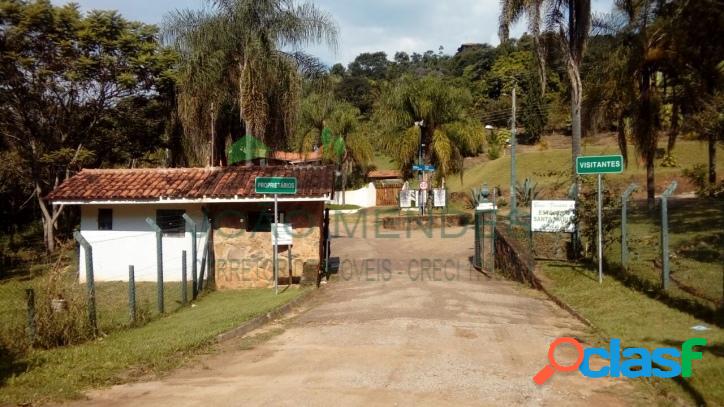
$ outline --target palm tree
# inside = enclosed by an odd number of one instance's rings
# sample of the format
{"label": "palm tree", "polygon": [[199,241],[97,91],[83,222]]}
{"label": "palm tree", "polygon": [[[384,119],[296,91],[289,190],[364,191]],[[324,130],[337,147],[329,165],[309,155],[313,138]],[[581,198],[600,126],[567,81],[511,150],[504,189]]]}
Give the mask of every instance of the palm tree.
{"label": "palm tree", "polygon": [[[582,63],[591,26],[591,0],[502,0],[501,27],[502,40],[506,35],[509,24],[517,20],[524,14],[528,17],[530,27],[540,27],[542,21],[545,25],[545,30],[555,33],[564,55],[571,88],[572,165],[573,178],[577,181],[575,162],[581,151],[582,125],[581,118],[583,91],[580,68]],[[545,17],[541,18],[541,9],[545,9]]]}
{"label": "palm tree", "polygon": [[[451,174],[462,174],[464,156],[476,154],[482,149],[483,127],[468,115],[468,110],[472,104],[472,98],[469,90],[452,86],[441,77],[430,75],[419,79],[406,76],[393,84],[384,84],[375,111],[374,118],[380,129],[382,146],[398,164],[403,172],[410,174],[412,166],[417,157],[420,137],[424,146],[423,153],[427,161],[436,165],[436,173],[439,178]],[[420,130],[414,123],[424,121],[424,126]]]}
{"label": "palm tree", "polygon": [[533,39],[537,63],[538,74],[540,79],[541,95],[545,96],[547,85],[546,62],[546,50],[545,43],[541,38],[541,30],[540,28],[542,20],[541,14],[543,6],[543,0],[502,0],[499,30],[499,35],[501,43],[505,43],[509,37],[509,27],[525,16],[528,21],[528,28]]}
{"label": "palm tree", "polygon": [[[292,0],[205,0],[206,9],[199,11],[177,11],[169,15],[165,24],[167,36],[181,53],[183,62],[180,84],[183,103],[193,106],[197,103],[210,113],[213,121],[219,104],[226,100],[225,95],[233,96],[246,132],[271,145],[283,144],[292,134],[301,91],[301,73],[320,71],[321,65],[316,60],[300,52],[286,52],[281,49],[295,49],[311,43],[326,42],[331,48],[336,46],[337,28],[329,15],[308,3],[298,5]],[[200,72],[204,73],[199,80],[193,77]],[[276,139],[267,138],[273,132]],[[190,118],[194,115],[182,115]]]}
{"label": "palm tree", "polygon": [[[315,147],[323,148],[323,154],[324,160],[335,164],[342,175],[342,191],[346,190],[348,177],[357,169],[364,171],[372,160],[373,150],[367,132],[360,125],[360,110],[349,103],[335,99],[331,92],[318,93],[313,91],[301,103],[297,136],[295,140],[295,148],[300,151],[310,151]],[[325,132],[330,135],[330,140],[325,144],[322,136]],[[337,135],[336,139],[331,135]]]}

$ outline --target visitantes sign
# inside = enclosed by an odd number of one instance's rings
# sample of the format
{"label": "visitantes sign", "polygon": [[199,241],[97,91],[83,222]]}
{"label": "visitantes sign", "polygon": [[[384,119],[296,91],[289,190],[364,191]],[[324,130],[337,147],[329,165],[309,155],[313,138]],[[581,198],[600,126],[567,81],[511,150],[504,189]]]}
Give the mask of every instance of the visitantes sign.
{"label": "visitantes sign", "polygon": [[575,201],[571,200],[533,200],[531,207],[531,230],[534,232],[573,233],[575,230],[574,216],[575,218]]}
{"label": "visitantes sign", "polygon": [[620,155],[611,155],[607,156],[580,156],[576,158],[576,171],[578,175],[595,174],[600,174],[619,173],[623,172],[624,164],[623,157]]}
{"label": "visitantes sign", "polygon": [[256,177],[255,182],[255,192],[258,194],[297,194],[297,179],[294,177]]}

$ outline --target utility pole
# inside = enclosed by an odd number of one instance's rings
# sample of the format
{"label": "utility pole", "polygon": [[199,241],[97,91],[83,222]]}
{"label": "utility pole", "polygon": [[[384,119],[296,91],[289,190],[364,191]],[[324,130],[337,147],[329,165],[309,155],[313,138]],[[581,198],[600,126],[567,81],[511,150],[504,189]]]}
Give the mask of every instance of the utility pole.
{"label": "utility pole", "polygon": [[[423,151],[424,147],[423,140],[423,132],[424,120],[418,121],[420,122],[415,122],[415,126],[419,128],[419,139],[418,164],[418,168],[421,168],[423,165]],[[423,194],[422,189],[418,188],[418,205],[421,211],[421,215],[424,215],[424,207],[425,201],[422,197]],[[418,181],[420,184],[423,180],[423,176],[424,174],[422,170],[418,170]]]}
{"label": "utility pole", "polygon": [[516,87],[514,84],[512,92],[512,108],[511,131],[511,173],[510,196],[511,194],[510,202],[511,206],[510,213],[510,219],[511,223],[517,222],[516,184],[516,147],[517,143],[516,130]]}

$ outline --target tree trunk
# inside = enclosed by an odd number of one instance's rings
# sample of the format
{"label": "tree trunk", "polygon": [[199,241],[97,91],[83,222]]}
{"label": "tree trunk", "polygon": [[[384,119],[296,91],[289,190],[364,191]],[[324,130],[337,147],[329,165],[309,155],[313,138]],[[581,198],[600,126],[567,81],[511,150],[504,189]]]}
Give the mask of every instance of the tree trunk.
{"label": "tree trunk", "polygon": [[622,156],[624,160],[624,167],[627,168],[628,164],[628,159],[627,142],[625,128],[625,118],[623,114],[624,113],[620,113],[618,118],[617,133],[617,139],[619,148]]}
{"label": "tree trunk", "polygon": [[214,102],[211,102],[210,123],[210,135],[211,133],[210,140],[210,167],[214,167],[215,165],[216,136],[215,126],[216,124],[216,118],[215,107]]}
{"label": "tree trunk", "polygon": [[710,196],[713,196],[717,182],[716,171],[716,148],[717,138],[715,132],[710,132],[708,138],[709,176],[708,178],[709,182],[710,191],[709,192]]}
{"label": "tree trunk", "polygon": [[675,100],[672,105],[672,110],[671,125],[670,130],[668,135],[667,150],[667,155],[671,155],[675,146],[676,141],[678,134],[679,120],[679,108],[678,104]]}
{"label": "tree trunk", "polygon": [[655,209],[655,185],[654,162],[654,155],[646,159],[647,191],[647,206],[650,212]]}
{"label": "tree trunk", "polygon": [[49,253],[53,253],[55,249],[54,232],[58,218],[62,212],[64,205],[60,205],[59,207],[51,206],[52,213],[48,211],[48,208],[42,198],[42,192],[40,186],[36,183],[35,193],[43,217],[42,220],[44,233],[44,237],[46,248]]}
{"label": "tree trunk", "polygon": [[342,170],[342,205],[346,205],[346,196],[347,176],[347,170],[345,165],[344,164],[341,166]]}
{"label": "tree trunk", "polygon": [[[572,147],[572,174],[574,183],[578,184],[578,178],[576,174],[576,158],[581,155],[582,126],[581,121],[582,97],[582,86],[579,67],[570,55],[567,62],[567,70],[571,84],[571,115]],[[576,188],[575,199],[578,197],[578,188]]]}

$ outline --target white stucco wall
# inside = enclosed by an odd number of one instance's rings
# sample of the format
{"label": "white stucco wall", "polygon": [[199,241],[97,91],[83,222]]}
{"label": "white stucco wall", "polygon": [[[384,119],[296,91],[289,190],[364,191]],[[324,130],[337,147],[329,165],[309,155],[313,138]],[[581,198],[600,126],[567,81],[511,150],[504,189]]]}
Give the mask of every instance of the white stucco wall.
{"label": "white stucco wall", "polygon": [[356,205],[365,208],[376,206],[376,189],[373,183],[369,183],[366,187],[357,190],[347,191],[343,198],[343,191],[335,191],[334,199],[330,203],[341,205],[343,202],[348,205]]}
{"label": "white stucco wall", "polygon": [[[137,204],[81,205],[81,234],[92,246],[95,281],[128,281],[128,265],[135,265],[135,281],[157,281],[156,248],[156,234],[144,220],[148,217],[155,220],[157,209],[183,209],[197,224],[198,255],[197,269],[200,273],[204,246],[206,241],[206,233],[202,233],[208,225],[203,225],[203,215],[200,204],[170,204],[158,205]],[[184,237],[163,236],[163,245],[164,281],[181,281],[181,259],[183,250],[187,251],[187,279],[191,280],[192,260],[191,253],[192,239],[190,230],[188,226]],[[113,230],[98,230],[97,217],[99,208],[113,209]],[[79,275],[81,283],[85,281],[85,252],[81,246],[79,260]]]}

